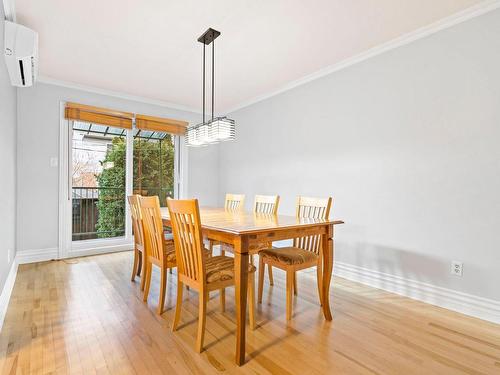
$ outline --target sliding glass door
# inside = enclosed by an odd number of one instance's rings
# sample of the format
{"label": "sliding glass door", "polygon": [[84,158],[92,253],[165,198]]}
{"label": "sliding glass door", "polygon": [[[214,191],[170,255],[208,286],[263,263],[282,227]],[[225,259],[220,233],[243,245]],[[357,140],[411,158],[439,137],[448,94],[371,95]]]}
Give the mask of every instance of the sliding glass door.
{"label": "sliding glass door", "polygon": [[131,248],[132,237],[128,205],[126,196],[133,193],[148,196],[158,195],[161,203],[165,207],[167,197],[174,197],[177,192],[179,156],[179,137],[168,133],[141,129],[130,129],[67,119],[65,132],[68,140],[67,153],[68,207],[66,220],[71,237],[66,256],[70,256],[72,251],[75,255],[80,255]]}

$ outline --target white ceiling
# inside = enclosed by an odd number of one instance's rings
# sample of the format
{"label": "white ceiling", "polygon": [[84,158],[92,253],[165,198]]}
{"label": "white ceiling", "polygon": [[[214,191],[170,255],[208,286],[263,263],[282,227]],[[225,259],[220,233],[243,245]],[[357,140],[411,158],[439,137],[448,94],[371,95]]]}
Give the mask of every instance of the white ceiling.
{"label": "white ceiling", "polygon": [[197,0],[16,0],[17,22],[39,31],[40,45],[40,74],[50,78],[176,104],[199,110],[201,106],[201,45],[195,39],[210,26],[223,33],[216,41],[216,70],[217,108],[222,112],[262,95],[276,90],[293,81],[453,14],[481,2],[476,0]]}

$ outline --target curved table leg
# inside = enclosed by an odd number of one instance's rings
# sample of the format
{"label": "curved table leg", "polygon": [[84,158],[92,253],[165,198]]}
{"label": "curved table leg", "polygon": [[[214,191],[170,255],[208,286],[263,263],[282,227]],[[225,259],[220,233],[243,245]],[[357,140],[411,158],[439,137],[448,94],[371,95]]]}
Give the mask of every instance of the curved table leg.
{"label": "curved table leg", "polygon": [[330,284],[331,280],[333,265],[333,258],[334,254],[333,249],[333,225],[329,225],[328,228],[327,234],[322,235],[322,251],[323,265],[322,298],[322,303],[323,313],[326,320],[331,321],[332,317],[330,306],[329,295]]}

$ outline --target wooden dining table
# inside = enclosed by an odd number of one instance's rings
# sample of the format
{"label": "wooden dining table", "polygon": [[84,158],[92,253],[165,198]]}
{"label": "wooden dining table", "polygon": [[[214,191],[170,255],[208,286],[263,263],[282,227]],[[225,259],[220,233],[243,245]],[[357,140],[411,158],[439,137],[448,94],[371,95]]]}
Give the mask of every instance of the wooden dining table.
{"label": "wooden dining table", "polygon": [[[236,340],[236,346],[235,361],[237,365],[243,365],[245,361],[245,348],[248,272],[249,255],[271,242],[316,235],[321,235],[323,275],[322,290],[322,311],[326,320],[331,321],[332,317],[329,299],[329,293],[333,264],[334,242],[334,226],[344,222],[339,220],[299,218],[292,216],[287,216],[268,214],[259,214],[251,212],[237,212],[227,211],[222,208],[213,208],[201,207],[200,212],[203,236],[212,240],[231,245],[234,253],[235,273]],[[167,208],[161,208],[162,219],[165,226],[171,226],[170,219]]]}

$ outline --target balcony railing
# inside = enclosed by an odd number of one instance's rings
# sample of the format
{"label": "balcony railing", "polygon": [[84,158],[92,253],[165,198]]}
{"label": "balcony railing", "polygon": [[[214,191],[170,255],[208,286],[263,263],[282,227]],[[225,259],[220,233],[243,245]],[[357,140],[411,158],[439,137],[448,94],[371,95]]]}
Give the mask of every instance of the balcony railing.
{"label": "balcony railing", "polygon": [[73,241],[124,236],[125,232],[125,193],[123,187],[113,187],[109,188],[93,187],[73,187],[72,192],[72,237]]}
{"label": "balcony railing", "polygon": [[[103,238],[109,238],[125,236],[125,187],[73,187],[72,192],[72,240],[76,241]],[[159,196],[162,207],[166,204],[166,198],[173,196],[173,188],[143,187],[139,190],[134,189],[134,193],[146,196]]]}

